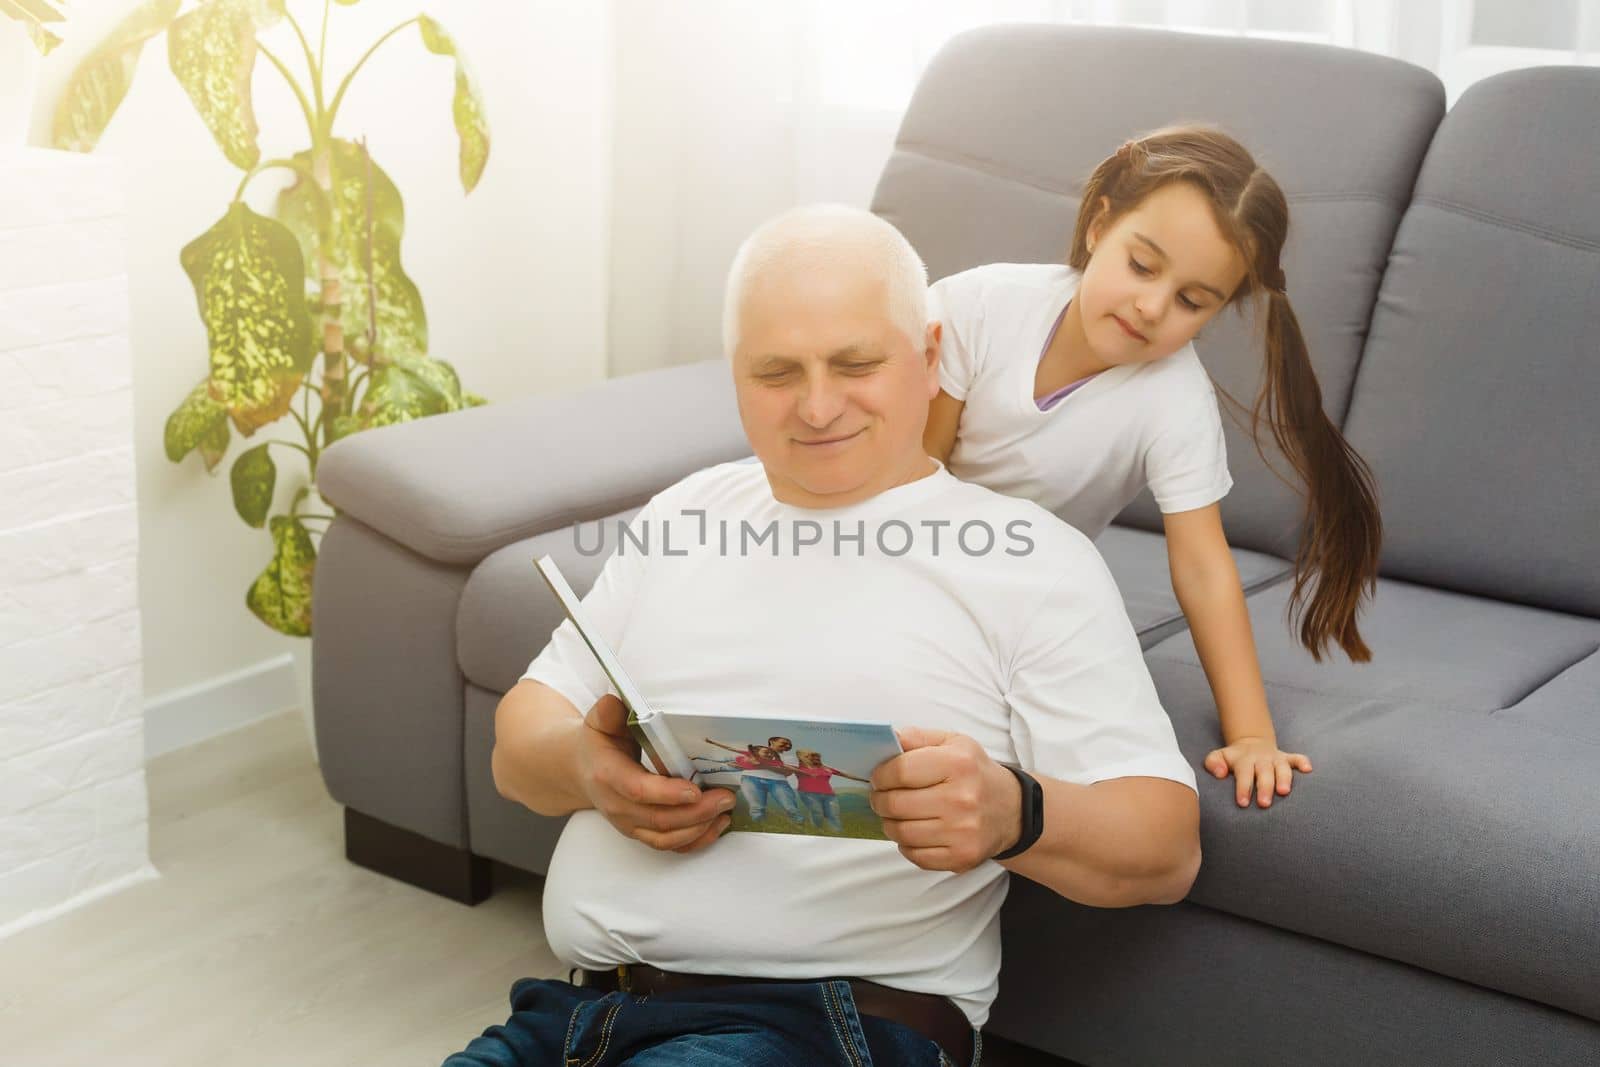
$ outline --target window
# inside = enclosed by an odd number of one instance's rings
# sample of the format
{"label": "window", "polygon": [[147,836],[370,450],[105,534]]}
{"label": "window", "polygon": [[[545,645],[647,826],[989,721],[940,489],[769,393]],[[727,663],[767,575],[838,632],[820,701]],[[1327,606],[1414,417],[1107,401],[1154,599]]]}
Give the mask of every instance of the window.
{"label": "window", "polygon": [[[1551,64],[1600,64],[1593,25],[1600,10],[1600,0],[1442,0],[1440,13],[1439,56],[1434,68],[1445,84],[1451,104],[1474,81],[1509,70]],[[1401,7],[1402,17],[1425,5]]]}
{"label": "window", "polygon": [[1506,70],[1543,64],[1600,63],[1600,0],[988,0],[873,0],[813,0],[805,6],[811,78],[808,96],[825,108],[900,114],[929,58],[952,36],[981,25],[1013,21],[1135,26],[1327,43],[1395,56],[1438,72],[1451,102],[1473,81]]}

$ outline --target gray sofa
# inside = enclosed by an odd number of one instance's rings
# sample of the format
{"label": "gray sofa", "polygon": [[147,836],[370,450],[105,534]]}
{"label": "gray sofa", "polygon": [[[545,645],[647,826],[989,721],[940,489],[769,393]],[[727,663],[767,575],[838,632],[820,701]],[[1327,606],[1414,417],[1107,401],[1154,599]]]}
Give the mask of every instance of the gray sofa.
{"label": "gray sofa", "polygon": [[[1278,736],[1318,766],[1268,811],[1237,809],[1231,787],[1199,770],[1220,737],[1212,697],[1169,584],[1159,516],[1147,495],[1097,542],[1119,582],[1181,745],[1201,776],[1204,866],[1185,904],[1106,911],[1080,907],[1016,878],[1004,912],[1005,963],[990,1032],[1086,1064],[1600,1064],[1600,367],[1600,69],[1546,67],[1480,82],[1449,111],[1432,74],[1385,58],[1318,46],[1108,29],[1014,26],[972,32],[951,43],[929,67],[904,120],[872,205],[913,240],[936,278],[982,262],[1062,259],[1083,176],[1126,136],[1182,118],[1218,122],[1251,146],[1287,190],[1294,213],[1285,268],[1332,418],[1376,471],[1386,530],[1380,585],[1362,624],[1375,661],[1313,663],[1283,623],[1300,503],[1232,424],[1227,441],[1236,485],[1222,507],[1251,611]],[[632,512],[654,491],[703,466],[747,455],[724,365],[715,358],[560,395],[499,404],[345,439],[322,459],[321,490],[342,511],[322,544],[315,599],[315,699],[322,774],[346,811],[351,859],[466,900],[482,898],[490,860],[542,873],[560,827],[498,797],[489,774],[493,710],[558,620],[530,562],[549,551],[584,590],[601,562],[575,552],[573,524]],[[1197,344],[1216,382],[1248,405],[1260,373],[1249,321],[1228,313]]]}

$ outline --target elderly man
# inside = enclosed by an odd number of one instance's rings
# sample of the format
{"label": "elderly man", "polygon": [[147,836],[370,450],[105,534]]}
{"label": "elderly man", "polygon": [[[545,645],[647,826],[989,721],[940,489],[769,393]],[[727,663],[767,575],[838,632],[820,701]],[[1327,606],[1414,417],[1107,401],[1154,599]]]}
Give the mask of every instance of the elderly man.
{"label": "elderly man", "polygon": [[[512,987],[513,1014],[446,1064],[970,1064],[998,984],[1000,910],[1012,871],[1083,904],[1110,907],[1181,901],[1200,865],[1195,775],[1178,750],[1114,582],[1089,540],[1037,506],[958,481],[921,448],[928,401],[936,392],[940,325],[928,322],[924,265],[890,225],[858,209],[813,206],[778,217],[747,239],[729,272],[724,333],[743,423],[757,460],[697,472],[655,496],[636,521],[670,529],[671,553],[621,552],[610,558],[584,604],[643,692],[661,707],[716,713],[892,721],[906,750],[873,773],[871,801],[893,842],[744,833],[726,835],[732,794],[649,773],[628,737],[623,709],[570,624],[564,622],[497,710],[493,771],[499,793],[545,815],[571,815],[552,860],[543,900],[550,947],[585,972],[583,984],[525,979]],[[746,531],[775,527],[778,540],[750,546]]]}

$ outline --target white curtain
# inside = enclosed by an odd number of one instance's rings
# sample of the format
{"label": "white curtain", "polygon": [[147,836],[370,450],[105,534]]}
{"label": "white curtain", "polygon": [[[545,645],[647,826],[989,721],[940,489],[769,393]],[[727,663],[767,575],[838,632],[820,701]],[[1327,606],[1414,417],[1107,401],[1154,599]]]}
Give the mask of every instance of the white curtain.
{"label": "white curtain", "polygon": [[1156,26],[1199,32],[1275,37],[1332,44],[1395,56],[1438,72],[1451,103],[1474,80],[1506,69],[1549,63],[1600,63],[1600,0],[780,0],[755,4],[738,0],[615,0],[609,347],[612,375],[714,357],[719,353],[721,291],[725,270],[740,240],[760,221],[791,205],[826,199],[866,206],[912,89],[927,61],[950,36],[978,25],[1007,21]]}

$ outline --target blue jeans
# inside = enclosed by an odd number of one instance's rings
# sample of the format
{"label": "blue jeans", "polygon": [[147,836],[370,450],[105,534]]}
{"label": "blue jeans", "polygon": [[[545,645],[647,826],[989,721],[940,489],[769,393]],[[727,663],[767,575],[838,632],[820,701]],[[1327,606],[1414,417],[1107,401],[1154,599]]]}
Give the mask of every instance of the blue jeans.
{"label": "blue jeans", "polygon": [[818,829],[823,828],[825,822],[834,832],[842,832],[838,795],[807,792],[800,792],[799,796],[806,808],[812,820]]}
{"label": "blue jeans", "polygon": [[[445,1060],[443,1067],[829,1067],[956,1067],[934,1042],[905,1026],[876,1017],[858,1015],[848,982],[754,984],[698,989],[643,996],[578,987],[562,981],[525,978],[514,983],[510,995],[512,1014],[506,1024],[492,1026],[463,1050]],[[981,1036],[974,1032],[974,1067],[981,1058]]]}
{"label": "blue jeans", "polygon": [[747,803],[750,819],[760,821],[764,818],[766,806],[769,800],[775,800],[791,822],[797,825],[803,825],[804,819],[800,812],[794,789],[787,780],[754,777],[745,773],[740,780],[740,788]]}

